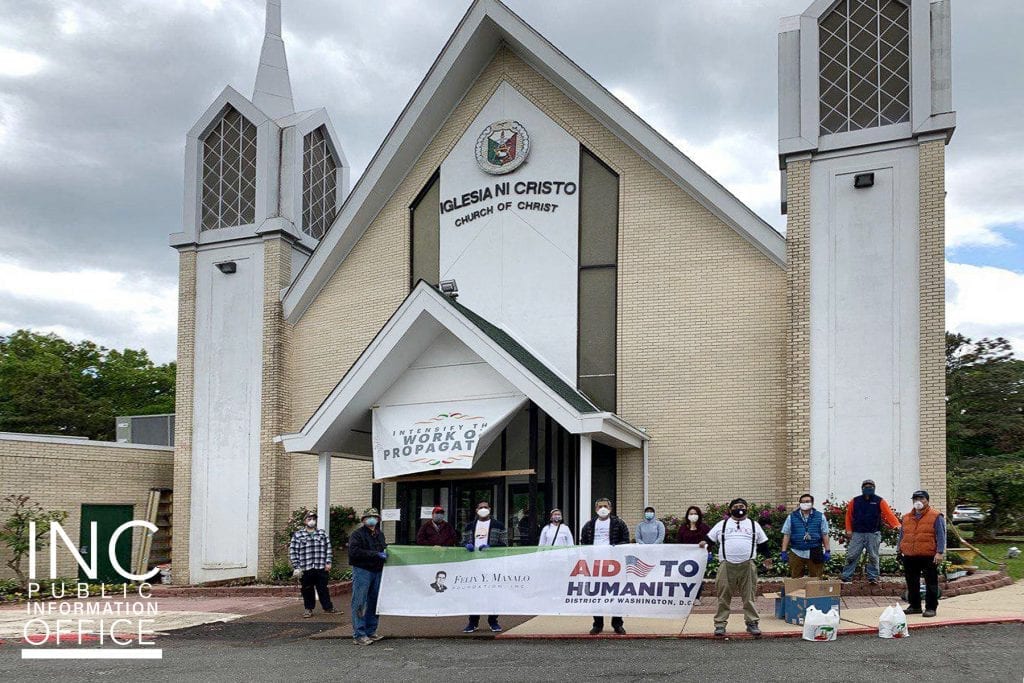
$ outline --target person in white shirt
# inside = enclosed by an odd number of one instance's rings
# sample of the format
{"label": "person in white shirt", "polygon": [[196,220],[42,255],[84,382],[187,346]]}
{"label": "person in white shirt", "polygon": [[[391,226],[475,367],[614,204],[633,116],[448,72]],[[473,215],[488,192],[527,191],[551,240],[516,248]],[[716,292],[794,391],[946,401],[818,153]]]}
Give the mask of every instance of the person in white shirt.
{"label": "person in white shirt", "polygon": [[[612,514],[612,502],[607,498],[600,498],[595,503],[595,510],[596,516],[585,524],[580,533],[580,545],[611,546],[630,543],[630,533],[627,524],[622,520]],[[590,635],[597,635],[602,632],[604,624],[604,616],[594,616]],[[625,635],[624,623],[622,617],[612,617],[612,626],[616,634]]]}
{"label": "person in white shirt", "polygon": [[538,546],[574,546],[573,536],[570,529],[567,525],[563,523],[563,516],[560,509],[556,508],[551,510],[549,517],[549,523],[542,529]]}
{"label": "person in white shirt", "polygon": [[[505,526],[499,521],[491,516],[491,507],[488,501],[480,501],[476,507],[477,519],[469,521],[464,528],[462,542],[468,552],[484,552],[491,547],[507,547],[507,534]],[[480,615],[471,615],[462,633],[472,633],[478,630]],[[498,622],[496,615],[489,615],[488,620],[490,630],[495,633],[501,632],[502,628]]]}
{"label": "person in white shirt", "polygon": [[[716,580],[718,605],[714,620],[716,637],[724,637],[730,612],[730,602],[733,595],[738,594],[742,599],[747,633],[760,638],[759,619],[755,606],[757,579],[756,557],[759,552],[765,556],[765,567],[771,569],[772,563],[768,550],[768,537],[757,522],[747,518],[747,502],[739,497],[729,503],[730,518],[720,521],[708,532],[707,542],[719,545],[718,556],[720,563]],[[702,542],[700,546],[706,546],[706,542]]]}

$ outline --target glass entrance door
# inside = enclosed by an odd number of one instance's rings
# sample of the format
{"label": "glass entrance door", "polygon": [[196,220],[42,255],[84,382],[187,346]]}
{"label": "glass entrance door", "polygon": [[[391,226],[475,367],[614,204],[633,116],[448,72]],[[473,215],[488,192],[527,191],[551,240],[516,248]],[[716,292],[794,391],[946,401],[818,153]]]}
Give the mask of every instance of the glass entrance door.
{"label": "glass entrance door", "polygon": [[398,500],[401,513],[401,521],[397,524],[396,535],[396,544],[415,544],[417,533],[421,524],[430,519],[430,511],[434,506],[441,505],[445,510],[448,521],[453,520],[449,506],[449,494],[450,490],[447,481],[421,484],[411,483],[399,483],[398,488]]}

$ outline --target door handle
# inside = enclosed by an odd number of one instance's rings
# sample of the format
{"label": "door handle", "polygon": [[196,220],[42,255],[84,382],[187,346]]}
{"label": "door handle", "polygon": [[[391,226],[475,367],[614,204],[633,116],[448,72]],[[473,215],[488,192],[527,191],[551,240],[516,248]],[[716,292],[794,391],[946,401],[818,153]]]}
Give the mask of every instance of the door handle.
{"label": "door handle", "polygon": [[84,557],[84,556],[88,554],[89,550],[88,546],[81,546],[78,551],[80,555]]}

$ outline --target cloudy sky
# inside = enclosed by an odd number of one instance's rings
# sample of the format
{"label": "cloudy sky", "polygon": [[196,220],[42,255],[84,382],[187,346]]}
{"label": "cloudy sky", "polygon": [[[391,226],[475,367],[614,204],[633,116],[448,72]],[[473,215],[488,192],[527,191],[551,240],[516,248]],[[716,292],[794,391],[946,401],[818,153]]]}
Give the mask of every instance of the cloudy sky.
{"label": "cloudy sky", "polygon": [[[0,283],[0,335],[22,327],[94,340],[112,347],[144,347],[160,362],[173,359],[176,317],[176,253],[167,246],[167,234],[180,230],[184,134],[226,83],[250,95],[263,31],[263,0],[0,0]],[[800,13],[811,0],[685,0],[639,3],[612,0],[509,1],[513,9],[773,225],[784,230],[786,220],[778,213],[776,33],[779,17]],[[974,336],[1004,335],[1024,354],[1024,126],[1024,52],[1018,39],[1024,29],[1024,4],[1017,0],[959,1],[953,6],[954,96],[960,125],[948,150],[947,257],[947,327]],[[327,106],[357,178],[469,4],[467,0],[284,0],[284,31],[297,109]]]}

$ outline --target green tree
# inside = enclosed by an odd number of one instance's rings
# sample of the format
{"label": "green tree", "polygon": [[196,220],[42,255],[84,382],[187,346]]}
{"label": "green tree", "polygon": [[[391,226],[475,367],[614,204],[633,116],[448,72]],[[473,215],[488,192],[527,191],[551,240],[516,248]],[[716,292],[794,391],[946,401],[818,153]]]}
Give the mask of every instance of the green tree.
{"label": "green tree", "polygon": [[1024,361],[1014,358],[1010,343],[1002,338],[973,340],[960,334],[946,333],[947,460],[949,468],[955,467],[970,459],[1015,453],[1024,443]]}
{"label": "green tree", "polygon": [[1024,450],[1012,456],[972,462],[970,467],[956,470],[953,474],[958,495],[989,508],[987,518],[976,526],[975,538],[979,540],[989,540],[1001,531],[1017,531],[1024,527]]}
{"label": "green tree", "polygon": [[35,545],[38,552],[46,546],[51,522],[63,523],[69,514],[64,511],[48,511],[25,495],[12,495],[3,499],[0,511],[5,518],[0,526],[0,544],[6,546],[10,556],[6,563],[24,585],[27,579],[20,564],[29,551],[31,542],[30,523],[36,522]]}
{"label": "green tree", "polygon": [[85,436],[93,439],[112,440],[115,436],[115,416],[125,414],[154,414],[174,411],[175,363],[154,365],[144,350],[109,350],[90,341],[70,342],[52,334],[43,335],[26,330],[20,330],[0,338],[0,431]]}

